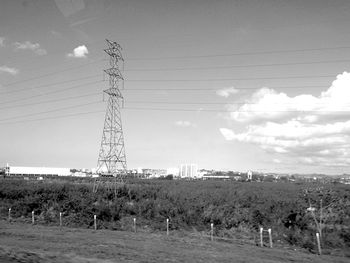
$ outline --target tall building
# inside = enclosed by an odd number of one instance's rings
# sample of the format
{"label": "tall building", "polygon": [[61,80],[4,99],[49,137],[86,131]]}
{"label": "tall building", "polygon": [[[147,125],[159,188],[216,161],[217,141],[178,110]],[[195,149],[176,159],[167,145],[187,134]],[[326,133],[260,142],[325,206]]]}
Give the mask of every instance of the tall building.
{"label": "tall building", "polygon": [[196,164],[181,164],[180,167],[180,178],[187,178],[194,179],[198,177],[198,165]]}

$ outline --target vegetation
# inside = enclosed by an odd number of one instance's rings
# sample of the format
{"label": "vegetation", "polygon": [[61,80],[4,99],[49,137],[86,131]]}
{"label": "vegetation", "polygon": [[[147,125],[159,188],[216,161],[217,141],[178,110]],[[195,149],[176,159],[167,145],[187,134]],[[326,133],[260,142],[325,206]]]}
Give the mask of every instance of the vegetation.
{"label": "vegetation", "polygon": [[[322,246],[327,249],[339,249],[350,252],[350,186],[338,184],[327,184],[319,185],[310,183],[297,184],[293,183],[248,183],[225,181],[190,181],[168,180],[138,180],[118,187],[116,194],[112,191],[106,191],[101,186],[96,194],[92,194],[92,185],[88,183],[63,182],[57,180],[33,181],[2,179],[0,185],[0,203],[2,218],[7,217],[8,207],[12,208],[12,218],[31,218],[31,211],[34,210],[40,223],[57,225],[59,212],[63,212],[63,221],[66,226],[93,227],[93,214],[97,215],[100,227],[109,229],[130,230],[132,226],[132,218],[136,217],[140,228],[152,230],[165,230],[165,220],[169,217],[171,230],[207,232],[210,227],[210,222],[215,224],[215,235],[229,238],[238,237],[253,239],[257,236],[259,227],[272,228],[273,240],[315,251],[315,233],[322,229]],[[320,213],[322,201],[322,216]]]}

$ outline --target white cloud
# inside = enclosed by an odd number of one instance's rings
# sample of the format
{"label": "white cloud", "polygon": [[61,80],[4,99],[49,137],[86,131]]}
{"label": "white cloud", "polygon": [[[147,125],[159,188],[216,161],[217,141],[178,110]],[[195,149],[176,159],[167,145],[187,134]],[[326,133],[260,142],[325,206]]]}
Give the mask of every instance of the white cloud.
{"label": "white cloud", "polygon": [[86,58],[88,53],[89,53],[87,47],[84,45],[83,45],[76,47],[73,51],[73,52],[68,54],[68,57],[81,58]]}
{"label": "white cloud", "polygon": [[216,93],[219,96],[227,98],[228,97],[231,95],[236,94],[240,91],[239,90],[234,88],[235,87],[228,87],[230,88],[225,88],[217,90]]}
{"label": "white cloud", "polygon": [[255,144],[267,152],[277,155],[282,155],[291,159],[294,163],[298,163],[306,165],[314,165],[330,167],[350,166],[350,73],[345,72],[337,76],[329,89],[317,96],[304,94],[293,97],[290,97],[283,93],[279,93],[271,89],[264,88],[253,94],[246,104],[230,112],[229,119],[248,124],[243,132],[236,132],[231,129],[221,127],[220,131],[226,140]]}
{"label": "white cloud", "polygon": [[177,126],[182,127],[193,127],[197,126],[189,121],[186,121],[180,120],[178,122],[177,120],[174,124]]}
{"label": "white cloud", "polygon": [[7,73],[13,75],[15,75],[19,73],[19,70],[18,69],[6,66],[0,66],[0,73]]}
{"label": "white cloud", "polygon": [[0,37],[0,47],[4,47],[5,45],[5,38],[4,37]]}
{"label": "white cloud", "polygon": [[37,54],[38,55],[46,55],[47,53],[47,51],[41,47],[39,43],[31,43],[30,41],[26,41],[22,43],[18,42],[14,42],[15,50],[30,50]]}
{"label": "white cloud", "polygon": [[320,94],[320,96],[316,96],[304,94],[293,97],[289,97],[286,93],[279,93],[272,89],[267,88],[263,88],[253,94],[251,98],[243,105],[237,109],[237,106],[233,105],[227,105],[229,112],[230,110],[229,118],[233,120],[241,122],[264,121],[270,120],[273,121],[279,121],[292,118],[298,118],[308,122],[313,122],[320,121],[320,119],[332,117],[333,118],[348,118],[348,113],[345,111],[350,111],[350,73],[345,72],[339,75],[328,90]]}
{"label": "white cloud", "polygon": [[62,34],[59,32],[55,30],[51,30],[50,32],[54,37],[58,38],[62,38]]}

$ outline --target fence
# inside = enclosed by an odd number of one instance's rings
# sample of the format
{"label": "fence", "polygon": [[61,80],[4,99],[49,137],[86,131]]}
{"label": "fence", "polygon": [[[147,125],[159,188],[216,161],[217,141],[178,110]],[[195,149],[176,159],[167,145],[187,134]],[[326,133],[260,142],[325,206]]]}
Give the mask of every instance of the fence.
{"label": "fence", "polygon": [[[239,241],[236,239],[215,235],[215,227],[212,222],[210,225],[210,230],[204,233],[199,235],[201,237],[211,241],[218,241],[235,242]],[[261,247],[264,247],[266,242],[264,242],[266,239],[266,235],[264,238],[264,234],[268,233],[268,247],[273,248],[272,232],[271,228],[267,229],[263,229],[261,226],[260,231],[260,238],[259,243]],[[166,217],[164,224],[166,231],[166,236],[170,236],[171,231],[170,230],[170,219]],[[135,216],[130,224],[130,225],[134,233],[138,233],[137,226],[137,219]],[[97,215],[95,214],[92,219],[93,221],[93,228],[96,232],[99,228]],[[59,212],[58,221],[59,227],[62,228],[64,224],[63,212]],[[32,225],[33,225],[39,222],[35,214],[35,211],[31,211],[31,221]],[[320,235],[316,232],[316,237],[319,256],[321,254]],[[8,208],[8,213],[7,220],[11,223],[14,219],[12,213],[12,208]],[[189,235],[192,237],[199,237],[198,236]],[[243,242],[246,244],[249,242]]]}

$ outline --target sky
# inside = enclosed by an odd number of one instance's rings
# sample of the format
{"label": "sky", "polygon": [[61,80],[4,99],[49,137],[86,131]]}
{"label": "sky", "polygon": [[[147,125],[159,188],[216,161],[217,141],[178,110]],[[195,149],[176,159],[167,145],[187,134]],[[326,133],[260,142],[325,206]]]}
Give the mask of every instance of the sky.
{"label": "sky", "polygon": [[103,70],[109,67],[105,38],[117,42],[123,47],[124,65],[120,65],[124,77],[122,118],[127,162],[128,168],[165,168],[178,166],[182,163],[195,163],[203,169],[292,173],[316,173],[337,174],[350,173],[350,0],[216,0],[124,0],[1,0],[0,8],[0,165],[84,168],[95,168],[97,163],[107,102],[103,92],[109,85]]}

